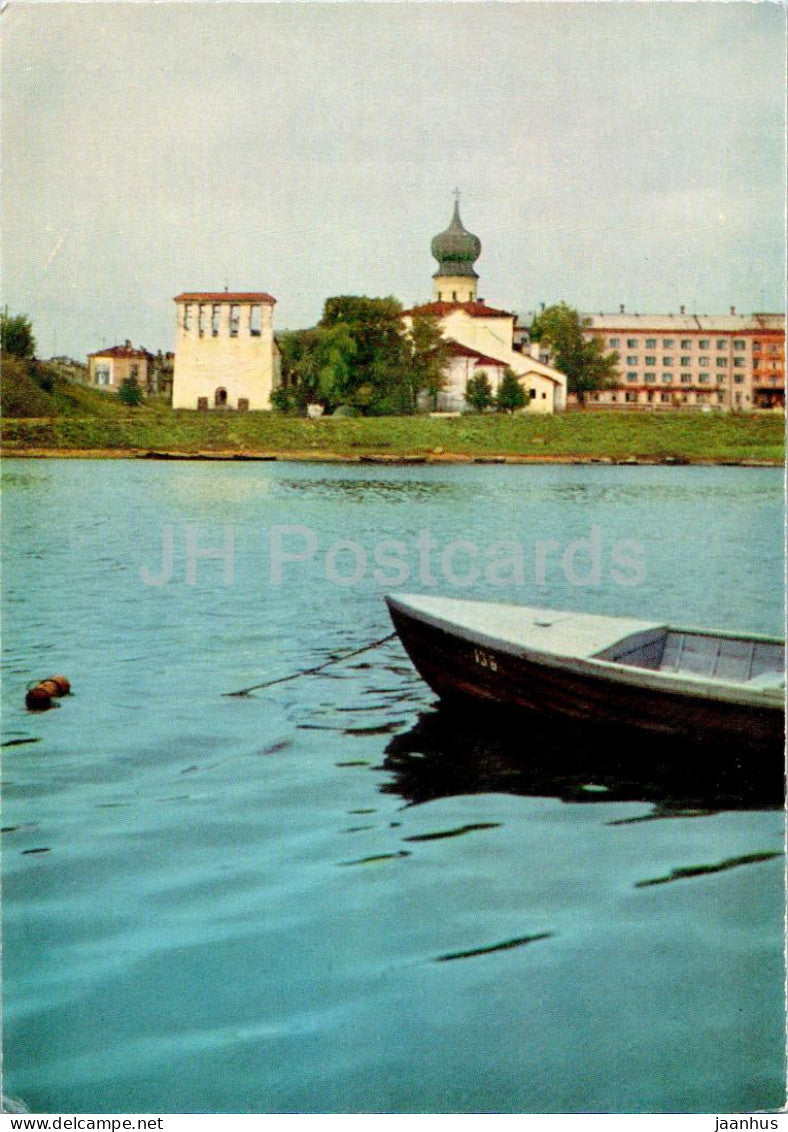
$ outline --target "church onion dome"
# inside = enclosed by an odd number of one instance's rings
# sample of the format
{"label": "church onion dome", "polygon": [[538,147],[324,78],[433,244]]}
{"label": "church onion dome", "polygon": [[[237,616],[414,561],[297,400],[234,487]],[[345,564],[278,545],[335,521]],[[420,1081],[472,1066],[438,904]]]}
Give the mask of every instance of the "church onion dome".
{"label": "church onion dome", "polygon": [[462,224],[459,213],[459,205],[456,201],[451,223],[445,231],[433,238],[431,245],[431,253],[440,264],[436,276],[464,276],[479,278],[473,266],[481,253],[481,243],[478,237],[467,231]]}

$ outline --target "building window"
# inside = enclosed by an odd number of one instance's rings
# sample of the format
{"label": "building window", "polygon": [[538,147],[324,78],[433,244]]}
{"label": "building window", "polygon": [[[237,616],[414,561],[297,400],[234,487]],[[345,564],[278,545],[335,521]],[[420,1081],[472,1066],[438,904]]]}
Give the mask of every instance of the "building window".
{"label": "building window", "polygon": [[734,384],[743,384],[744,380],[743,375],[737,374],[734,377]]}
{"label": "building window", "polygon": [[718,392],[717,395],[717,400],[719,404],[725,403],[724,402],[724,395],[722,392]]}
{"label": "building window", "polygon": [[681,349],[691,349],[692,345],[692,340],[686,339],[681,340]]}
{"label": "building window", "polygon": [[636,354],[631,356],[627,356],[626,361],[627,365],[638,365],[638,358]]}
{"label": "building window", "polygon": [[680,359],[681,366],[686,367],[691,365],[691,356],[682,356]]}
{"label": "building window", "polygon": [[687,393],[682,393],[681,397],[681,401],[685,404],[689,402],[689,394]]}
{"label": "building window", "polygon": [[189,303],[183,305],[183,321],[182,323],[184,332],[188,332],[190,328],[191,314],[191,308]]}
{"label": "building window", "polygon": [[130,365],[130,377],[136,380],[139,376],[139,364],[135,363]]}
{"label": "building window", "polygon": [[727,366],[727,358],[723,357],[716,357],[716,364],[718,368],[722,368]]}
{"label": "building window", "polygon": [[761,342],[757,340],[753,340],[753,351],[757,352],[761,350],[762,346]]}
{"label": "building window", "polygon": [[673,361],[672,356],[663,356],[662,361],[663,366],[673,366]]}
{"label": "building window", "polygon": [[239,332],[240,310],[238,305],[234,304],[230,306],[230,337],[237,337]]}
{"label": "building window", "polygon": [[746,342],[743,340],[734,340],[734,350],[746,350]]}
{"label": "building window", "polygon": [[261,334],[262,307],[258,304],[254,304],[250,310],[250,335],[258,338]]}
{"label": "building window", "polygon": [[627,347],[631,349],[638,348],[638,339],[627,339]]}
{"label": "building window", "polygon": [[727,345],[726,340],[722,339],[718,339],[716,345],[717,350],[722,350],[726,349]]}
{"label": "building window", "polygon": [[698,378],[699,382],[705,384],[709,383],[710,379],[709,373],[700,373]]}
{"label": "building window", "polygon": [[675,344],[673,338],[662,339],[662,344],[663,348],[673,348]]}
{"label": "building window", "polygon": [[705,339],[701,339],[698,344],[700,349],[709,349],[710,345],[710,341]]}
{"label": "building window", "polygon": [[198,307],[198,331],[199,337],[204,337],[205,335],[207,324],[207,308],[206,304],[200,303]]}
{"label": "building window", "polygon": [[617,395],[614,391],[610,396],[610,400],[613,404],[617,402]]}
{"label": "building window", "polygon": [[100,365],[96,365],[94,372],[94,381],[97,386],[109,386],[110,382],[110,367],[107,363]]}
{"label": "building window", "polygon": [[656,365],[656,356],[645,356],[645,364],[650,366]]}
{"label": "building window", "polygon": [[219,333],[220,307],[219,304],[212,304],[211,321],[211,333],[213,337],[217,337]]}
{"label": "building window", "polygon": [[673,379],[673,375],[670,373],[663,373],[661,379],[663,383],[670,383]]}
{"label": "building window", "polygon": [[680,380],[682,384],[691,384],[692,378],[690,373],[681,373]]}
{"label": "building window", "polygon": [[661,403],[665,404],[666,403],[670,403],[671,397],[669,393],[664,392],[660,394],[660,399]]}
{"label": "building window", "polygon": [[619,338],[609,338],[609,346],[612,348],[618,348],[620,342]]}
{"label": "building window", "polygon": [[733,365],[737,368],[741,368],[745,366],[745,358],[735,357],[733,361]]}
{"label": "building window", "polygon": [[651,372],[647,372],[644,376],[644,381],[647,383],[656,383],[656,374]]}
{"label": "building window", "polygon": [[628,372],[626,375],[626,380],[630,382],[637,381],[638,377],[637,372]]}
{"label": "building window", "polygon": [[225,407],[227,404],[228,398],[227,389],[220,387],[215,390],[214,399],[214,406],[218,408]]}
{"label": "building window", "polygon": [[656,348],[657,344],[657,338],[650,338],[645,341],[646,348]]}
{"label": "building window", "polygon": [[625,396],[625,400],[630,403],[637,402],[638,398],[638,395],[636,391],[626,391]]}
{"label": "building window", "polygon": [[723,373],[718,373],[716,379],[718,383],[724,383],[726,380],[727,375]]}
{"label": "building window", "polygon": [[701,366],[709,366],[710,362],[708,357],[703,356],[698,359],[698,364]]}

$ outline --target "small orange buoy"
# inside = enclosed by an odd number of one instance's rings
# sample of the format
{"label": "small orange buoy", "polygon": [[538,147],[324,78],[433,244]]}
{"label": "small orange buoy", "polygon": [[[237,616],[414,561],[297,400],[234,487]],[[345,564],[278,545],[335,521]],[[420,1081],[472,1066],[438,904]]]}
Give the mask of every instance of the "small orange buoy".
{"label": "small orange buoy", "polygon": [[42,711],[47,710],[53,706],[52,701],[52,695],[40,684],[28,690],[26,694],[25,701],[26,707],[30,710]]}
{"label": "small orange buoy", "polygon": [[29,688],[26,694],[25,701],[26,707],[30,710],[43,711],[53,707],[52,699],[70,693],[70,683],[66,677],[59,675],[44,680]]}

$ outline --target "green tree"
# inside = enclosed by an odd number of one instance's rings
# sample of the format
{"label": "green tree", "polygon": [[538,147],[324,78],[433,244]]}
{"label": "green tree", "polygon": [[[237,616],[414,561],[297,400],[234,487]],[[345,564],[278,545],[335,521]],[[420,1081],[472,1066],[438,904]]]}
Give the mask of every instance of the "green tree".
{"label": "green tree", "polygon": [[507,366],[504,370],[501,381],[495,400],[496,408],[500,411],[507,411],[512,412],[525,406],[529,398],[513,370]]}
{"label": "green tree", "polygon": [[477,412],[482,412],[491,406],[493,401],[492,387],[486,373],[482,372],[469,379],[466,384],[465,395],[466,402]]}
{"label": "green tree", "polygon": [[550,346],[556,368],[566,375],[568,391],[576,395],[580,405],[584,407],[587,393],[609,388],[618,378],[618,366],[619,356],[616,351],[605,353],[602,341],[595,337],[588,340],[583,335],[583,323],[576,309],[562,302],[546,308],[536,317],[530,328],[531,338],[536,341],[542,341]]}
{"label": "green tree", "polygon": [[318,330],[344,330],[353,343],[354,349],[341,385],[345,401],[371,413],[410,411],[407,367],[409,359],[401,325],[402,306],[394,297],[378,298],[345,295],[327,299]]}
{"label": "green tree", "polygon": [[136,376],[133,375],[124,379],[121,384],[117,394],[120,401],[125,405],[129,407],[135,407],[140,405],[143,400],[142,390]]}
{"label": "green tree", "polygon": [[35,356],[36,344],[30,320],[24,315],[9,316],[6,310],[0,316],[0,349],[2,353],[25,359],[31,359]]}
{"label": "green tree", "polygon": [[275,406],[285,411],[294,409],[304,411],[308,403],[320,403],[330,410],[349,400],[353,392],[352,360],[356,351],[356,344],[347,325],[337,324],[331,327],[319,327],[285,333],[279,339],[283,385],[276,392]]}
{"label": "green tree", "polygon": [[446,381],[446,364],[448,360],[449,343],[443,336],[438,319],[433,314],[415,313],[412,318],[411,329],[405,340],[410,354],[409,377],[408,381],[412,407],[411,411],[415,409],[419,394],[426,394],[433,409],[437,406],[438,395]]}

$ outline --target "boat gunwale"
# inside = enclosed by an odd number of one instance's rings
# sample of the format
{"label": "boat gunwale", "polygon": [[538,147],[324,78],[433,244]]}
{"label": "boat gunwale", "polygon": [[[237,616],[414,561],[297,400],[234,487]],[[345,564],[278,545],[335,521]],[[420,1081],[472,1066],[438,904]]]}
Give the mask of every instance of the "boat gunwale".
{"label": "boat gunwale", "polygon": [[[664,691],[687,698],[729,703],[741,706],[785,711],[786,692],[778,686],[757,687],[740,682],[717,680],[691,673],[673,673],[610,661],[596,657],[564,656],[488,635],[414,608],[406,599],[386,594],[387,605],[403,614],[468,642],[519,659],[526,660],[557,670],[659,692]],[[739,632],[686,629],[654,622],[649,631],[672,631],[785,645],[782,639],[760,634],[748,634]],[[504,604],[477,602],[478,605]],[[611,621],[624,620],[610,616]],[[616,646],[614,642],[603,651]],[[633,634],[625,634],[622,640]]]}

